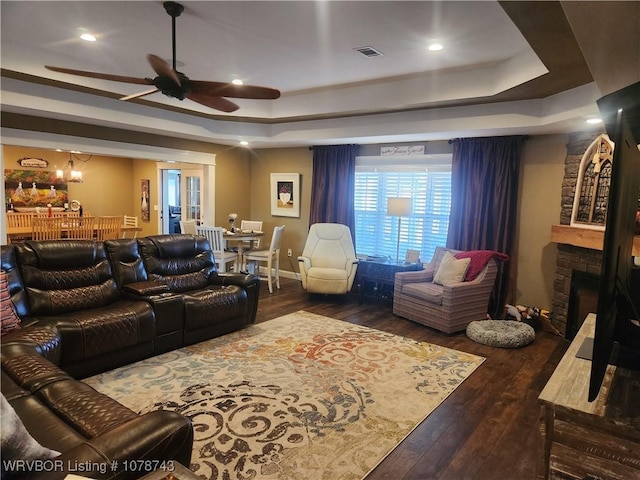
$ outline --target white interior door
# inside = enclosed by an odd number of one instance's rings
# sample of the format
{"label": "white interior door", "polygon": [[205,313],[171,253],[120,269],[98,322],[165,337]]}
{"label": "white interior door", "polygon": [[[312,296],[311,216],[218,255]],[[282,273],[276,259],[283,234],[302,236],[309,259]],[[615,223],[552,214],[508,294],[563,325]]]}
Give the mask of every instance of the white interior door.
{"label": "white interior door", "polygon": [[196,220],[198,223],[202,221],[203,217],[202,207],[203,203],[203,186],[204,186],[202,169],[183,169],[181,171],[181,184],[180,191],[182,220]]}

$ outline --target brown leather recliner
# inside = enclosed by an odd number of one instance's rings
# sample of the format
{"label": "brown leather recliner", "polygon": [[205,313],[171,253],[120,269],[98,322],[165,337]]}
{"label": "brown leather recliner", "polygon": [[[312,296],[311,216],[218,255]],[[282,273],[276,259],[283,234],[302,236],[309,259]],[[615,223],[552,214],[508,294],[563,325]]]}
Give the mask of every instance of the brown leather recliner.
{"label": "brown leather recliner", "polygon": [[[93,470],[78,472],[91,478],[134,479],[154,467],[170,466],[173,461],[189,467],[193,443],[193,429],[189,420],[176,412],[156,411],[140,415],[82,382],[74,379],[53,362],[60,358],[61,342],[60,333],[54,325],[41,324],[15,330],[3,337],[1,357],[2,371],[1,383],[2,393],[13,408],[33,439],[45,447],[61,453],[45,464],[31,463],[12,463],[3,450],[3,478],[60,480],[75,469],[89,467]],[[124,461],[137,461],[138,469],[127,468]]]}
{"label": "brown leather recliner", "polygon": [[46,241],[29,241],[15,245],[15,249],[3,247],[2,270],[8,270],[10,290],[17,292],[21,279],[23,292],[12,295],[12,300],[24,325],[35,323],[51,323],[57,326],[64,346],[60,360],[60,367],[74,377],[80,378],[121,366],[152,355],[154,351],[155,321],[154,311],[147,302],[122,298],[103,243],[89,240]]}
{"label": "brown leather recliner", "polygon": [[140,254],[148,279],[168,286],[171,291],[182,296],[184,303],[183,317],[184,321],[184,344],[191,344],[236,330],[254,322],[258,304],[260,281],[258,276],[235,273],[218,273],[211,248],[205,237],[184,234],[178,235],[157,235],[138,239]]}

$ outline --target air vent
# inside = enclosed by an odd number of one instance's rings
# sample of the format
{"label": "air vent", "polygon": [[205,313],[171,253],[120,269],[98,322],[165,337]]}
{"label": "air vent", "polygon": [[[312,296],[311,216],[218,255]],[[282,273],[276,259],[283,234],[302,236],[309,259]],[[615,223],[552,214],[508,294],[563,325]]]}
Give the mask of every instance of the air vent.
{"label": "air vent", "polygon": [[360,47],[353,49],[365,56],[369,58],[385,55],[383,53],[373,47],[369,46],[363,46],[365,47]]}

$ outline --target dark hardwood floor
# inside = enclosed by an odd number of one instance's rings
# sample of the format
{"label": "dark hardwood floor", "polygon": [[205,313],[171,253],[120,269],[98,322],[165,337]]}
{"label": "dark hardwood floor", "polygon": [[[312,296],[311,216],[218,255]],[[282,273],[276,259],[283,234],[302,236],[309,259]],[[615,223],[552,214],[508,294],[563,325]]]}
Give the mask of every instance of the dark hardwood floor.
{"label": "dark hardwood floor", "polygon": [[536,476],[536,470],[541,451],[538,396],[569,345],[568,340],[538,331],[535,342],[523,348],[510,350],[485,346],[469,340],[464,333],[449,336],[393,315],[391,306],[368,299],[360,306],[355,295],[333,297],[309,295],[302,289],[300,282],[291,279],[281,278],[281,289],[271,294],[263,282],[257,317],[257,323],[300,310],[304,310],[353,323],[483,356],[487,360],[459,387],[386,458],[368,475],[367,480],[429,480],[433,479],[462,480],[533,480]]}

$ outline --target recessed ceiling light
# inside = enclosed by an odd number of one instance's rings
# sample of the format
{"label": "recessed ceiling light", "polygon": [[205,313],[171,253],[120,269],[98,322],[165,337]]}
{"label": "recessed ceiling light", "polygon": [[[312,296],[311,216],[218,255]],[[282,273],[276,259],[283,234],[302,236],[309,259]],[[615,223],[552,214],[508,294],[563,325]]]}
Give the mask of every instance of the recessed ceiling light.
{"label": "recessed ceiling light", "polygon": [[80,35],[81,40],[82,39],[89,42],[94,42],[98,39],[92,34],[87,32]]}
{"label": "recessed ceiling light", "polygon": [[241,140],[243,141],[240,141],[240,145],[244,146],[248,146],[249,144],[249,142],[245,140]]}
{"label": "recessed ceiling light", "polygon": [[586,123],[591,124],[597,124],[602,123],[602,119],[600,118],[590,118],[586,120]]}
{"label": "recessed ceiling light", "polygon": [[240,79],[235,79],[231,82],[235,85],[243,85],[244,82]]}
{"label": "recessed ceiling light", "polygon": [[443,49],[443,45],[441,43],[437,42],[433,42],[428,45],[428,50],[431,51],[439,51]]}

